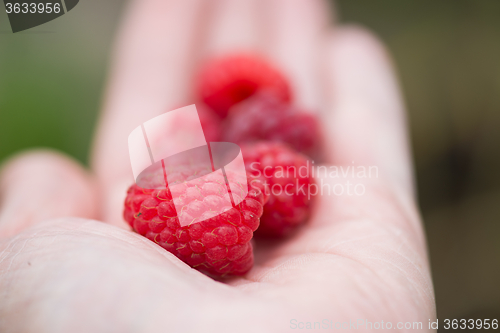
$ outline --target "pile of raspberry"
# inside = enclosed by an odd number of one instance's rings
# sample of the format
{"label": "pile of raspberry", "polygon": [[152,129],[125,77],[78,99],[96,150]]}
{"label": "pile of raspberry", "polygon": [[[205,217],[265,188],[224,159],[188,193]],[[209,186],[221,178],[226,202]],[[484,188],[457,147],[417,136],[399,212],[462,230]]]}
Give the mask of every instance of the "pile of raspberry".
{"label": "pile of raspberry", "polygon": [[[196,105],[207,141],[233,142],[240,146],[246,168],[248,188],[244,191],[231,190],[232,202],[226,189],[226,184],[211,173],[202,173],[200,168],[191,166],[177,173],[185,180],[197,179],[175,187],[175,199],[169,187],[158,189],[144,188],[134,184],[128,190],[124,206],[124,218],[135,231],[161,246],[195,269],[216,278],[246,274],[253,267],[253,237],[260,238],[282,239],[293,235],[309,219],[315,198],[310,191],[315,182],[312,176],[312,161],[320,158],[322,139],[318,122],[312,111],[300,109],[293,105],[293,96],[288,80],[276,67],[260,56],[243,54],[237,54],[211,60],[204,65],[198,73],[196,88],[199,101]],[[161,169],[151,169],[149,177],[153,179],[164,177]],[[186,225],[180,223],[178,213],[187,214],[193,222]],[[182,208],[179,213],[175,208]]]}

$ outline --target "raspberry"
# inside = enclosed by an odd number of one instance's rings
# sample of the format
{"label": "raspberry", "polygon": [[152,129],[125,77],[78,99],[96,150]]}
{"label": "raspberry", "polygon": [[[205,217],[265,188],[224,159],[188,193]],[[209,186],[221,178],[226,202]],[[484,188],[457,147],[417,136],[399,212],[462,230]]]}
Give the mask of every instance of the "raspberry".
{"label": "raspberry", "polygon": [[291,92],[288,82],[280,72],[264,60],[257,56],[253,56],[237,54],[212,60],[205,65],[200,72],[198,80],[198,92],[204,102],[210,107],[222,118],[226,117],[231,106],[253,95],[255,92],[263,90],[268,91],[274,95],[279,101],[290,101],[291,97]]}
{"label": "raspberry", "polygon": [[[135,184],[128,189],[123,216],[136,232],[155,242],[195,269],[213,276],[242,275],[249,271],[253,265],[253,253],[251,241],[254,232],[257,228],[267,197],[261,187],[249,185],[248,195],[236,206],[231,205],[224,181],[210,173],[200,176],[203,172],[200,167],[183,167],[176,173],[169,174],[169,180],[178,178],[179,180],[165,188],[149,189],[140,187]],[[146,177],[141,174],[142,180],[148,184],[153,184],[164,177],[162,168],[148,169]],[[231,187],[234,200],[243,194]],[[184,214],[181,219],[175,207],[181,207],[180,214]],[[186,225],[181,222],[187,219],[192,222]]]}
{"label": "raspberry", "polygon": [[298,151],[307,155],[312,158],[320,158],[321,145],[322,137],[320,133],[320,127],[315,116],[307,112],[303,112],[295,107],[280,101],[270,94],[264,93],[260,93],[247,100],[237,105],[232,108],[229,116],[225,121],[223,133],[223,140],[236,143],[263,140],[282,142],[286,143]]}
{"label": "raspberry", "polygon": [[204,132],[205,138],[207,142],[215,142],[220,141],[221,127],[220,120],[214,112],[205,106],[201,105],[197,105],[197,109],[201,125]]}
{"label": "raspberry", "polygon": [[271,142],[257,142],[255,143],[248,143],[241,146],[249,179],[256,177],[264,177],[269,194],[269,199],[264,207],[264,212],[260,220],[260,225],[255,235],[270,237],[283,237],[289,234],[308,219],[312,206],[317,188],[310,192],[311,188],[317,186],[312,176],[312,167],[307,158],[281,143]]}

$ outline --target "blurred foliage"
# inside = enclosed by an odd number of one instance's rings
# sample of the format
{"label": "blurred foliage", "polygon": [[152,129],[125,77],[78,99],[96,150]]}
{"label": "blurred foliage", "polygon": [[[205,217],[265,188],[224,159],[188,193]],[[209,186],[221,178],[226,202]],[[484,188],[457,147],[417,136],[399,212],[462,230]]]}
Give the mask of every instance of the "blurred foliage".
{"label": "blurred foliage", "polygon": [[[387,46],[394,60],[407,104],[419,187],[419,198],[427,230],[438,308],[438,318],[461,318],[500,317],[500,248],[498,240],[500,231],[500,175],[500,16],[500,1],[488,0],[339,0],[335,4],[340,22],[361,24],[374,31]],[[110,49],[124,2],[117,0],[79,2],[78,8],[59,19],[33,29],[13,35],[10,30],[5,12],[0,9],[0,161],[21,149],[47,145],[63,151],[86,163],[94,127],[101,100]]]}
{"label": "blurred foliage", "polygon": [[0,161],[20,150],[33,147],[51,147],[65,152],[86,163],[94,126],[100,103],[107,67],[107,59],[120,13],[122,1],[81,1],[77,9],[47,24],[22,32],[12,34],[5,11],[0,9]]}

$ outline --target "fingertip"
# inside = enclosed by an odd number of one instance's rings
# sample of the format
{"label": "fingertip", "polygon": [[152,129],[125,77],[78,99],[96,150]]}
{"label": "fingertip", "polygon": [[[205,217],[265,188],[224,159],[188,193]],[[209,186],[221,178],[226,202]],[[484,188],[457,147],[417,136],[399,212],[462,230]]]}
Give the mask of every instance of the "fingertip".
{"label": "fingertip", "polygon": [[331,32],[330,36],[332,42],[331,46],[335,45],[335,48],[340,49],[349,46],[357,49],[361,51],[365,51],[369,53],[377,53],[386,56],[388,55],[384,45],[377,35],[367,28],[358,24],[346,24]]}
{"label": "fingertip", "polygon": [[[389,84],[391,89],[396,90],[394,86],[394,71],[390,55],[383,43],[377,36],[367,29],[358,25],[348,25],[332,31],[327,39],[327,66],[330,70],[334,70],[334,76],[330,77],[331,82],[338,88],[343,88],[348,91],[353,89],[357,91],[364,87],[374,89],[377,85],[372,81],[377,80],[381,80],[380,85],[385,84]],[[337,98],[343,98],[342,92],[337,92]],[[391,92],[387,88],[385,92]]]}
{"label": "fingertip", "polygon": [[0,209],[0,235],[5,236],[12,235],[44,220],[64,216],[75,216],[89,218],[96,218],[98,214],[98,193],[93,177],[77,162],[62,154],[52,150],[44,149],[23,152],[6,161],[0,172],[0,192],[1,196]]}
{"label": "fingertip", "polygon": [[7,172],[22,172],[34,165],[38,165],[42,168],[64,168],[85,177],[90,177],[85,171],[83,167],[76,161],[60,152],[49,148],[41,148],[39,149],[35,149],[22,151],[12,156],[0,166],[2,168],[1,173],[3,174]]}

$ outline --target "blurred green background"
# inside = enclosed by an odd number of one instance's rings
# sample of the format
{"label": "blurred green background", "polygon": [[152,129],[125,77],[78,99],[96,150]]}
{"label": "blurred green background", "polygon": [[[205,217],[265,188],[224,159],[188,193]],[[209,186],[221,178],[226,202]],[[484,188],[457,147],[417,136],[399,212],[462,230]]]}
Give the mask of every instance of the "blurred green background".
{"label": "blurred green background", "polygon": [[[500,318],[500,130],[500,0],[411,0],[343,0],[335,2],[340,22],[361,24],[373,30],[386,44],[394,59],[408,108],[419,190],[419,198],[427,231],[438,309],[438,318]],[[18,34],[12,34],[4,11],[0,9],[0,161],[20,150],[30,147],[49,146],[63,151],[86,163],[93,130],[100,105],[111,45],[125,1],[116,0],[88,0],[80,2],[76,10],[52,22]]]}

